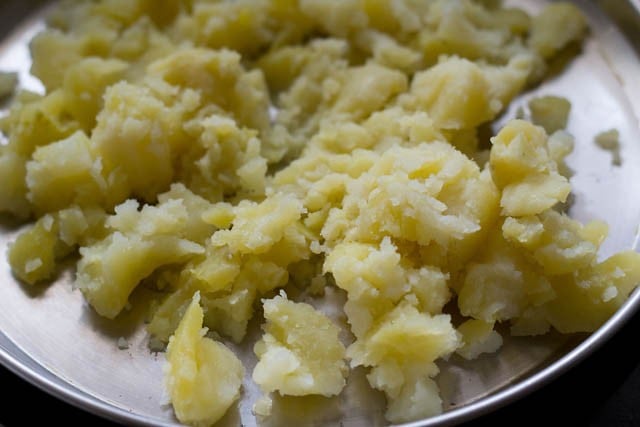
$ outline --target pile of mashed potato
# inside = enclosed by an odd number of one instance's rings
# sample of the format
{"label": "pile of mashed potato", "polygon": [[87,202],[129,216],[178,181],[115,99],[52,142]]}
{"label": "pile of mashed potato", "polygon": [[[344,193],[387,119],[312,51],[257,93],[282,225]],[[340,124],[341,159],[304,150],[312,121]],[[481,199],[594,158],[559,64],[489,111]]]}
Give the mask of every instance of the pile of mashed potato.
{"label": "pile of mashed potato", "polygon": [[[453,354],[469,359],[498,350],[503,341],[495,326],[518,336],[544,334],[552,328],[563,333],[595,330],[622,304],[640,279],[640,254],[626,250],[600,262],[596,253],[608,230],[603,222],[578,223],[560,210],[571,191],[564,159],[573,149],[573,138],[564,130],[570,106],[566,100],[550,97],[531,103],[534,123],[511,120],[488,141],[488,127],[520,92],[543,80],[549,63],[570,46],[578,45],[587,33],[586,19],[572,4],[552,3],[535,17],[492,0],[99,0],[62,2],[48,18],[48,27],[31,41],[32,73],[44,83],[45,95],[19,91],[0,126],[9,143],[0,146],[0,211],[33,222],[11,245],[8,257],[16,277],[30,285],[54,280],[64,257],[79,256],[75,284],[98,314],[113,319],[128,307],[130,294],[142,283],[162,296],[147,327],[153,343],[167,346],[167,389],[179,421],[197,426],[215,423],[240,396],[245,367],[223,341],[243,342],[250,318],[264,316],[263,337],[254,345],[258,362],[251,376],[266,394],[335,396],[343,389],[350,368],[366,367],[370,386],[386,393],[386,418],[393,423],[414,420],[441,413],[442,403],[437,385],[438,361]],[[310,295],[318,299],[338,288],[348,296],[344,307],[351,338],[341,342],[341,326],[317,309],[288,295]],[[261,416],[269,416],[270,402],[266,396],[253,409]]]}

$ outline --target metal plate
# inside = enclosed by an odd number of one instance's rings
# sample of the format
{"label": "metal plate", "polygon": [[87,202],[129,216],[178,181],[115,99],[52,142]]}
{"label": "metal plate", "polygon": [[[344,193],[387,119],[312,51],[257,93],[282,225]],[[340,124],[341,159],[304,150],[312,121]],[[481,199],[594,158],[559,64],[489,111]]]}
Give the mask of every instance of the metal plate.
{"label": "metal plate", "polygon": [[[0,362],[27,380],[62,399],[100,415],[129,424],[170,425],[176,423],[163,395],[162,374],[164,354],[150,354],[142,322],[130,322],[143,314],[134,310],[114,323],[102,320],[92,312],[78,291],[71,289],[72,270],[65,272],[55,284],[41,288],[22,287],[12,276],[6,261],[7,246],[20,230],[10,219],[0,216]],[[595,2],[576,0],[590,19],[592,33],[581,54],[570,63],[564,72],[517,99],[502,120],[514,117],[517,108],[535,95],[554,94],[568,97],[572,103],[569,131],[576,136],[576,147],[568,162],[576,174],[571,178],[575,199],[570,214],[583,221],[598,218],[610,223],[610,236],[601,249],[603,257],[621,249],[636,248],[640,221],[640,136],[638,121],[640,115],[640,60],[634,48],[640,48],[640,8],[636,0],[615,0]],[[553,333],[537,338],[507,338],[501,352],[467,363],[456,357],[442,364],[439,380],[447,410],[443,415],[411,424],[415,426],[452,425],[481,415],[522,396],[556,377],[605,343],[640,307],[640,292],[634,292],[629,301],[597,332],[588,336],[561,336]],[[362,369],[352,372],[348,386],[339,398],[278,398],[274,403],[274,415],[261,425],[321,425],[368,426],[385,424],[383,416],[384,398],[368,387]],[[20,71],[21,86],[42,91],[41,84],[29,75],[28,40],[43,26],[44,2],[2,1],[0,11],[0,70]],[[257,425],[250,408],[260,392],[247,376],[241,401],[231,409],[219,425]],[[598,132],[615,128],[620,132],[622,165],[614,168],[610,154],[598,148],[592,140]],[[251,343],[259,335],[259,326],[253,322],[246,345],[234,348],[242,357],[249,374],[256,362]],[[530,11],[539,10],[545,2],[534,0],[509,1]],[[116,342],[120,336],[127,338],[131,348],[119,351]],[[12,33],[4,33],[4,28],[12,28]]]}

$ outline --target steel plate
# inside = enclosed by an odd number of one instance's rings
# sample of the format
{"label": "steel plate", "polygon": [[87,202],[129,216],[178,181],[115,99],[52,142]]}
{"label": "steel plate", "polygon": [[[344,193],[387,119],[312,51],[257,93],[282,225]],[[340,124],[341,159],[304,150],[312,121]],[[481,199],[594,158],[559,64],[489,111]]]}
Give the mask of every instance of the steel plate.
{"label": "steel plate", "polygon": [[[150,353],[142,322],[130,322],[144,314],[136,309],[114,322],[105,321],[94,314],[77,290],[71,289],[72,269],[67,270],[55,284],[36,288],[22,286],[13,277],[6,260],[7,246],[21,229],[11,219],[0,216],[0,362],[28,381],[68,402],[105,417],[129,424],[154,425],[175,425],[175,420],[163,394],[162,379],[163,354]],[[640,218],[640,103],[640,7],[637,0],[576,1],[589,18],[592,32],[581,54],[571,61],[565,71],[517,99],[504,116],[503,121],[514,117],[517,109],[533,96],[551,94],[566,96],[572,103],[569,130],[576,138],[576,149],[567,161],[576,174],[571,178],[575,199],[569,214],[579,220],[602,219],[610,224],[610,236],[602,246],[602,257],[619,250],[637,247]],[[410,424],[414,426],[440,426],[456,424],[479,416],[506,404],[552,380],[605,343],[640,307],[640,292],[634,292],[628,302],[595,334],[563,336],[552,334],[535,338],[507,338],[501,352],[468,362],[456,357],[441,365],[439,380],[447,411],[440,416]],[[274,416],[260,425],[319,425],[364,426],[383,425],[384,396],[368,388],[363,370],[352,372],[348,386],[339,398],[279,398],[274,401]],[[0,70],[20,71],[21,86],[42,92],[41,84],[29,75],[28,40],[44,25],[42,19],[49,5],[43,1],[3,0],[0,4]],[[257,425],[250,406],[261,393],[247,376],[241,401],[231,409],[219,425]],[[614,127],[620,132],[622,163],[620,167],[612,165],[611,154],[595,146],[594,135]],[[253,322],[246,345],[234,348],[244,361],[249,374],[256,362],[251,343],[259,334],[259,325]],[[539,10],[545,2],[534,0],[508,1],[531,11]],[[130,344],[129,350],[119,350],[116,341],[124,336]],[[144,289],[133,296],[141,299]]]}

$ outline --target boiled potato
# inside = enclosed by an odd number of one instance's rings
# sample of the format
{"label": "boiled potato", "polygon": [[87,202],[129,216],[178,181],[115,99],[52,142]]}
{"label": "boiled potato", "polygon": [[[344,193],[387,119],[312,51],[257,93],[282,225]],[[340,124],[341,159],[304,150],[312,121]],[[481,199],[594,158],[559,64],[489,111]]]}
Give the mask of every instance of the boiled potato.
{"label": "boiled potato", "polygon": [[571,190],[568,180],[558,172],[558,161],[552,157],[546,133],[543,129],[521,120],[515,120],[508,123],[492,140],[493,145],[490,157],[490,162],[493,180],[502,191],[501,205],[503,214],[507,216],[522,216],[539,214],[559,203],[564,202]]}
{"label": "boiled potato", "polygon": [[265,393],[276,391],[283,395],[301,396],[315,394],[329,396],[338,395],[345,385],[345,376],[347,372],[347,366],[345,362],[345,348],[338,338],[340,330],[324,315],[307,304],[290,302],[284,294],[263,302],[264,313],[266,321],[262,338],[256,344],[254,350],[259,359],[253,373],[253,379]]}
{"label": "boiled potato", "polygon": [[196,292],[167,348],[167,364],[165,370],[165,379],[170,398],[177,417],[181,422],[196,426],[208,426],[218,421],[239,397],[245,370],[240,360],[223,344],[203,336],[206,331],[202,329],[203,313],[200,303],[200,296]]}

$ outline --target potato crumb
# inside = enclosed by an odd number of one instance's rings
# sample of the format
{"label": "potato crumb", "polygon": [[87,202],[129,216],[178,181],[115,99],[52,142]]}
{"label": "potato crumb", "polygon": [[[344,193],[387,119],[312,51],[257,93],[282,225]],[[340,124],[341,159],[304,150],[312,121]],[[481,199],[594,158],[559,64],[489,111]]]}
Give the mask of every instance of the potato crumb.
{"label": "potato crumb", "polygon": [[533,123],[544,128],[548,135],[550,135],[559,130],[566,129],[571,105],[567,99],[555,96],[542,96],[544,97],[535,98],[529,101],[528,105],[531,113],[531,119]]}
{"label": "potato crumb", "polygon": [[595,138],[595,141],[598,146],[604,150],[611,152],[612,158],[612,164],[616,166],[621,166],[622,162],[622,158],[620,154],[620,150],[619,133],[617,129],[613,129],[599,133]]}
{"label": "potato crumb", "polygon": [[272,399],[267,396],[260,396],[255,403],[252,408],[253,414],[259,417],[263,417],[265,418],[271,416],[272,406]]}

